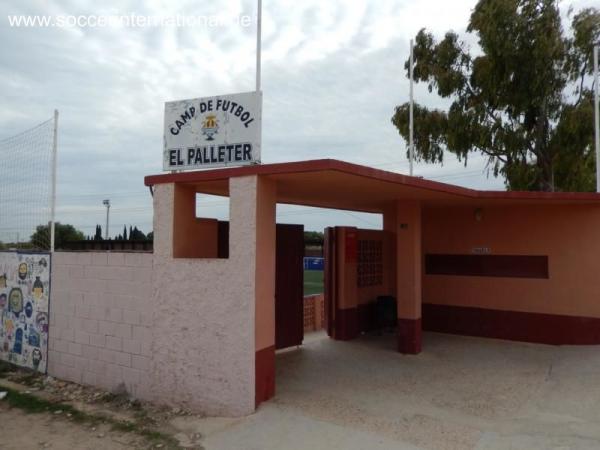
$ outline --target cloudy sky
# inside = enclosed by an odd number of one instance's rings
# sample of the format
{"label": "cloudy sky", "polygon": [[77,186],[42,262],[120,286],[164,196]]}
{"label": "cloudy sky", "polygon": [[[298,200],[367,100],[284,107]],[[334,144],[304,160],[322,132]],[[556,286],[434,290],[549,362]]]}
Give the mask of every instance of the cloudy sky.
{"label": "cloudy sky", "polygon": [[[143,176],[161,172],[164,101],[247,91],[254,89],[255,63],[255,1],[239,0],[162,1],[6,0],[0,6],[0,140],[49,119],[55,107],[59,112],[58,221],[74,224],[88,234],[93,234],[95,224],[104,222],[103,198],[111,198],[111,234],[120,232],[124,224],[138,225],[144,232],[151,231],[152,210],[150,194],[143,185]],[[263,159],[264,163],[321,158],[335,158],[407,174],[406,145],[390,122],[394,106],[408,100],[408,82],[402,71],[410,40],[422,26],[441,36],[449,29],[464,33],[474,0],[327,0],[263,0]],[[56,18],[77,15],[111,16],[131,14],[156,17],[196,17],[197,25],[180,26],[36,27],[10,27],[8,15],[47,15]],[[436,180],[484,189],[503,189],[502,180],[485,177],[483,159],[473,158],[466,168],[449,157],[443,166],[417,165],[415,174]],[[304,223],[309,230],[331,225],[379,226],[381,220],[376,216],[280,206],[278,212],[280,222]],[[444,103],[418,84],[414,95],[419,103],[444,107]],[[227,203],[212,198],[205,205],[207,215],[227,217]],[[561,3],[561,7],[591,5],[591,1]],[[246,25],[245,16],[253,19]]]}

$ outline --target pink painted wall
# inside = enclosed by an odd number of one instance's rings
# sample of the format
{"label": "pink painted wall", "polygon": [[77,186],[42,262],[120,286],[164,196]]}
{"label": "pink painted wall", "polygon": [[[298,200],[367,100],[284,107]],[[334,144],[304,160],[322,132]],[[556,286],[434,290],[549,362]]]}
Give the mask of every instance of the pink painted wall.
{"label": "pink painted wall", "polygon": [[[154,254],[97,252],[57,253],[53,261],[49,349],[49,374],[58,378],[114,390],[123,385],[131,396],[173,406],[180,406],[212,416],[239,416],[252,413],[255,408],[255,353],[274,344],[275,185],[256,176],[230,179],[230,214],[229,259],[174,257],[174,251],[189,234],[196,232],[194,210],[188,203],[175,214],[176,193],[174,184],[156,185],[154,193]],[[180,199],[192,198],[188,191]],[[258,272],[258,265],[268,268]]]}
{"label": "pink painted wall", "polygon": [[336,244],[335,250],[337,253],[338,269],[335,274],[338,292],[337,299],[338,303],[337,307],[340,309],[355,309],[358,305],[357,278],[357,272],[356,247],[358,236],[357,229],[353,227],[337,227]]}
{"label": "pink painted wall", "polygon": [[423,275],[423,302],[444,305],[456,305],[504,310],[590,317],[600,317],[600,286],[598,282],[600,263],[600,239],[595,238],[600,231],[600,208],[592,206],[482,206],[480,222],[475,219],[475,209],[470,207],[428,208],[423,210],[423,254],[433,253],[470,254],[475,247],[488,247],[492,254],[525,255],[547,255],[549,259],[549,279],[505,278],[466,276]]}
{"label": "pink painted wall", "polygon": [[218,258],[218,222],[216,219],[196,218],[196,192],[193,187],[176,185],[174,197],[174,216],[173,214],[174,228],[179,231],[173,235],[173,255],[177,258]]}
{"label": "pink painted wall", "polygon": [[256,269],[256,225],[257,215],[256,200],[258,179],[255,175],[230,179],[230,231],[228,259],[173,258],[174,220],[174,184],[156,184],[154,194],[154,273],[152,299],[155,309],[153,325],[153,355],[149,379],[151,389],[157,401],[172,405],[179,405],[211,415],[238,416],[253,413],[255,404],[255,315]]}
{"label": "pink painted wall", "polygon": [[421,205],[418,201],[400,200],[386,208],[384,212],[383,222],[385,230],[395,235],[395,289],[394,289],[397,300],[399,318],[414,320],[421,318],[422,278],[422,214]]}
{"label": "pink painted wall", "polygon": [[275,272],[276,242],[275,238],[276,232],[276,184],[272,180],[257,178],[257,194],[256,231],[256,267],[261,269],[256,271],[256,315],[256,326],[255,333],[256,351],[275,346]]}
{"label": "pink painted wall", "polygon": [[153,254],[139,253],[75,252],[58,252],[53,255],[52,264],[48,372],[52,376],[74,382],[97,386],[110,390],[124,386],[128,393],[136,398],[149,399],[150,395],[147,383],[151,357],[153,296],[152,277]]}

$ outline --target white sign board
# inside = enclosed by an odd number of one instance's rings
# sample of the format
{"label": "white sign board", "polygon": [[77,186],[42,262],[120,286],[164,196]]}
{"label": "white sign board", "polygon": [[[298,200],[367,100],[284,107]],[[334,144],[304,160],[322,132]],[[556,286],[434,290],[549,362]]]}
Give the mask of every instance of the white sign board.
{"label": "white sign board", "polygon": [[168,102],[165,103],[165,118],[163,164],[164,170],[190,170],[215,167],[246,165],[260,162],[262,92],[249,92],[236,94]]}

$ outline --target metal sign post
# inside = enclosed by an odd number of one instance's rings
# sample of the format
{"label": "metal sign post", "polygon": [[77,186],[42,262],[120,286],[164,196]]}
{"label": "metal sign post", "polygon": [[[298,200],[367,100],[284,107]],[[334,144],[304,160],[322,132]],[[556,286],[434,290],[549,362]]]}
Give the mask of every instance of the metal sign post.
{"label": "metal sign post", "polygon": [[258,0],[257,11],[257,32],[256,55],[256,92],[260,91],[261,87],[261,55],[262,21],[262,0]]}

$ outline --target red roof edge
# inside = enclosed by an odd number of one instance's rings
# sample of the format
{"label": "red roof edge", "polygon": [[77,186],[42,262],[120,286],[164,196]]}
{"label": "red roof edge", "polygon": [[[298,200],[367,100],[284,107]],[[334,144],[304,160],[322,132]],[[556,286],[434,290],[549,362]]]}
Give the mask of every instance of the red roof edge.
{"label": "red roof edge", "polygon": [[490,199],[533,200],[538,199],[559,200],[600,201],[600,194],[592,192],[556,192],[522,191],[482,191],[406,175],[333,159],[314,160],[254,165],[239,167],[230,167],[206,170],[162,174],[146,176],[144,182],[146,186],[170,183],[189,183],[220,180],[251,175],[272,175],[290,173],[314,172],[332,170],[392,183],[401,184],[422,189],[473,198]]}

